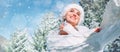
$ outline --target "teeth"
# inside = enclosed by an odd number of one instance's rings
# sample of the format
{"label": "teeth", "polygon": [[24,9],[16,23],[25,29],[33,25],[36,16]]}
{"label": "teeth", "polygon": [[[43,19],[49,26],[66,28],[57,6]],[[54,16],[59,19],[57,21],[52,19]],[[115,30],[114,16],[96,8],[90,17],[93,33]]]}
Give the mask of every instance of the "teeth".
{"label": "teeth", "polygon": [[75,17],[71,17],[69,18],[75,19]]}

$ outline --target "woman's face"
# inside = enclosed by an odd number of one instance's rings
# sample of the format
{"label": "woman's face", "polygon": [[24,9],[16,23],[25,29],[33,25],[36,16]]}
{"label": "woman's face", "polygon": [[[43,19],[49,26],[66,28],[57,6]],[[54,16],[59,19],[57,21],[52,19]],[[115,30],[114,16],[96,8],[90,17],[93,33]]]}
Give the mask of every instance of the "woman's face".
{"label": "woman's face", "polygon": [[68,10],[65,16],[66,21],[72,25],[75,26],[77,25],[80,19],[80,13],[77,9],[73,8],[69,9],[71,10]]}

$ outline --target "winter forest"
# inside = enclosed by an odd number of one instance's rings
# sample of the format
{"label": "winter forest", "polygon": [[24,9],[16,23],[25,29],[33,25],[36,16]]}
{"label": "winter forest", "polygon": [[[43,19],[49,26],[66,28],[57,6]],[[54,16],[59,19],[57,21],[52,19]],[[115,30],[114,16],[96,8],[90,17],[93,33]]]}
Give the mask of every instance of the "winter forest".
{"label": "winter forest", "polygon": [[[94,39],[101,38],[99,43],[101,44],[97,45],[97,44],[92,45],[96,47],[97,48],[90,51],[92,52],[96,52],[96,50],[102,50],[104,52],[120,52],[120,26],[119,28],[120,22],[120,0],[80,0],[76,1],[72,0],[72,3],[77,3],[83,7],[85,12],[85,19],[84,24],[85,26],[91,28],[89,29],[96,27],[101,27],[101,29],[102,29],[100,33],[98,33],[98,36],[91,36],[90,39],[92,39],[92,37],[97,37]],[[2,40],[6,38],[1,38],[0,41],[0,52],[48,52],[46,46],[46,36],[48,35],[49,31],[53,30],[54,29],[59,29],[59,27],[62,22],[60,14],[61,12],[61,11],[57,13],[59,14],[50,11],[48,11],[41,17],[39,18],[41,18],[35,30],[33,30],[33,32],[32,36],[30,32],[27,32],[30,30],[26,28],[19,28],[15,29],[15,31],[11,33],[10,38],[9,40]],[[99,36],[102,34],[104,36]],[[108,35],[105,34],[110,34]],[[20,5],[22,5],[21,3]],[[1,11],[1,7],[0,9]],[[57,18],[56,16],[57,14]],[[33,15],[32,17],[34,17]],[[0,19],[2,19],[1,17]],[[96,34],[95,32],[94,34]],[[98,40],[99,42],[99,39]],[[99,47],[101,48],[98,48]]]}

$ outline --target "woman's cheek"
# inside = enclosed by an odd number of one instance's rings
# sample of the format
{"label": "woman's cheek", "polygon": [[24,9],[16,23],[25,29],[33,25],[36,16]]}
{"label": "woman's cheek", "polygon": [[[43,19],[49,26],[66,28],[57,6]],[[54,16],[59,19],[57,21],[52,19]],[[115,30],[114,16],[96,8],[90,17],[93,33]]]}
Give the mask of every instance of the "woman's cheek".
{"label": "woman's cheek", "polygon": [[70,17],[71,16],[67,16],[66,20],[67,19],[69,22],[71,20]]}
{"label": "woman's cheek", "polygon": [[77,25],[78,24],[80,19],[78,18],[76,21]]}

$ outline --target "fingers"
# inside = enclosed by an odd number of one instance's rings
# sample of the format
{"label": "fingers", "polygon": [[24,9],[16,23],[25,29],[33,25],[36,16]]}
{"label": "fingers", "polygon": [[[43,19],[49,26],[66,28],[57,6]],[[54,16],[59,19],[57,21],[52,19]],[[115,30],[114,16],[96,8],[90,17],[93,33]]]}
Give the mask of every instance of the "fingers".
{"label": "fingers", "polygon": [[64,24],[63,22],[60,26],[60,30],[59,34],[62,35],[68,35],[68,33],[64,31],[63,32]]}
{"label": "fingers", "polygon": [[62,35],[68,35],[68,33],[62,30],[60,30],[59,34]]}
{"label": "fingers", "polygon": [[95,32],[100,32],[101,30],[100,26],[99,28],[98,26],[95,30]]}

